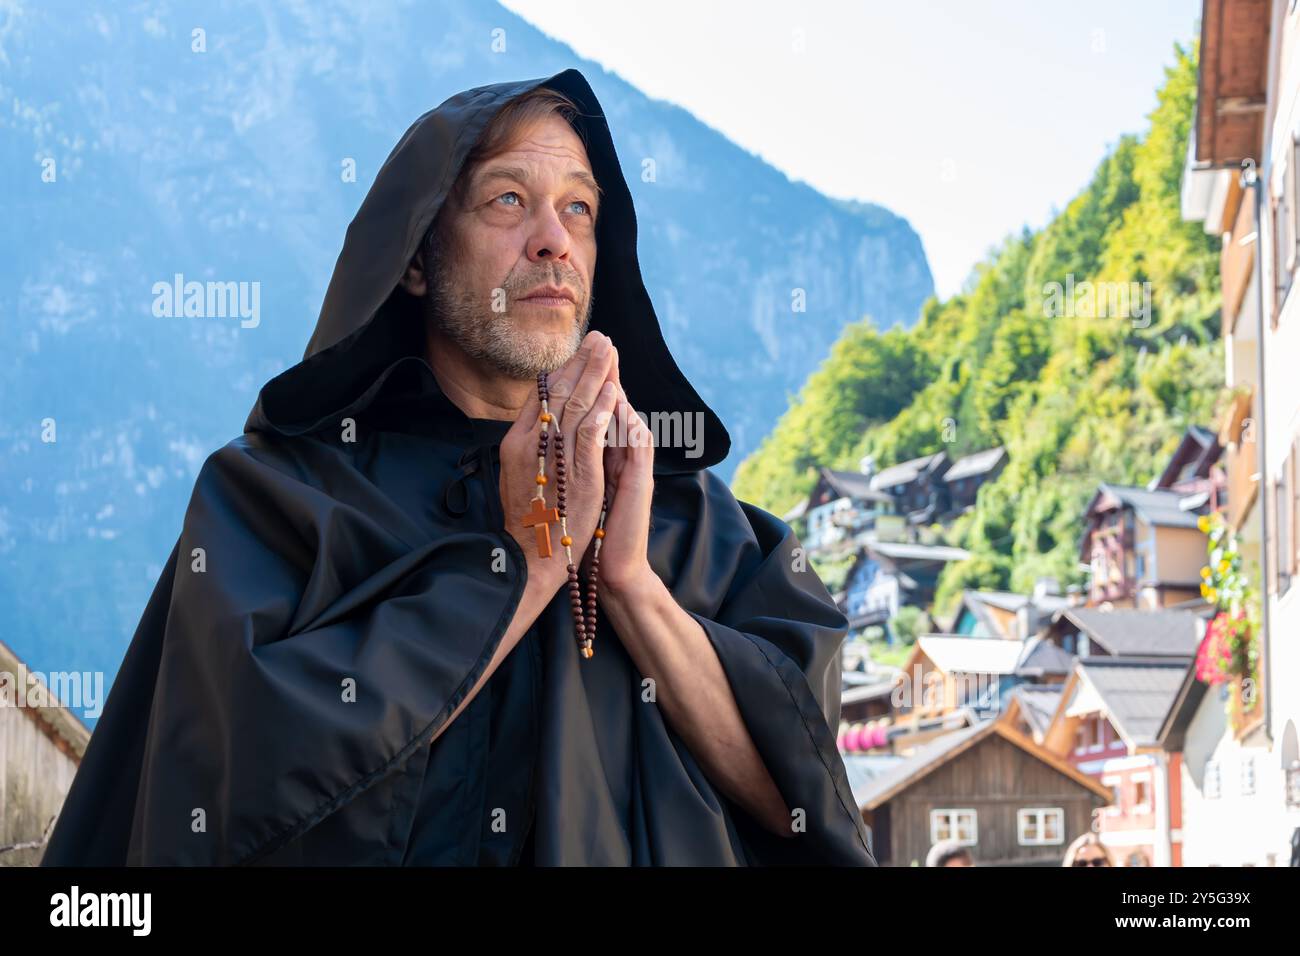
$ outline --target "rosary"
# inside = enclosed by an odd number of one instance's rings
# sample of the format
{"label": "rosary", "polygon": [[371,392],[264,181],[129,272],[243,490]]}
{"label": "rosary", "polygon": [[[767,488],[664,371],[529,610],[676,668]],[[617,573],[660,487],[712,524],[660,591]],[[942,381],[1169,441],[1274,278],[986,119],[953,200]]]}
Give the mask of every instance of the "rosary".
{"label": "rosary", "polygon": [[535,527],[539,554],[542,558],[551,558],[550,523],[559,521],[561,532],[561,541],[566,553],[570,600],[575,622],[575,635],[582,657],[591,658],[594,652],[592,646],[596,630],[597,583],[600,547],[605,534],[604,525],[609,504],[607,492],[603,500],[598,525],[594,532],[594,548],[589,575],[589,593],[586,599],[585,612],[579,581],[579,571],[573,559],[572,540],[567,531],[565,487],[565,462],[563,434],[555,423],[558,438],[555,449],[557,488],[557,507],[546,509],[543,489],[548,480],[544,469],[553,417],[548,408],[549,390],[547,372],[538,374],[538,393],[541,409],[540,419],[542,428],[539,440],[537,485],[530,512],[521,519],[524,527]]}

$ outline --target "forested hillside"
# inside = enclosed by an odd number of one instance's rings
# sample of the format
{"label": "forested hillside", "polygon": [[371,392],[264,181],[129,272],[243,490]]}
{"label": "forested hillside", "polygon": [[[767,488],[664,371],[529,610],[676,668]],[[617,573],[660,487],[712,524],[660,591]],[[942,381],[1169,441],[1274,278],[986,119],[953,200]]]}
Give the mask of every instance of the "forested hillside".
{"label": "forested hillside", "polygon": [[981,490],[976,509],[954,525],[949,540],[972,551],[971,560],[949,565],[941,581],[935,609],[947,611],[963,587],[1029,590],[1039,575],[1054,575],[1063,585],[1081,580],[1077,552],[1082,512],[1099,481],[1146,484],[1189,423],[1211,424],[1224,380],[1219,329],[1218,239],[1179,217],[1179,190],[1196,95],[1195,51],[1177,47],[1145,135],[1123,137],[1100,164],[1088,186],[1044,228],[1009,238],[973,272],[962,293],[942,302],[930,299],[912,330],[877,331],[869,317],[849,326],[760,448],[737,468],[735,494],[782,515],[810,491],[818,465],[857,471],[862,455],[871,453],[880,467],[943,449],[951,456],[1005,443],[1011,461],[1001,476]]}

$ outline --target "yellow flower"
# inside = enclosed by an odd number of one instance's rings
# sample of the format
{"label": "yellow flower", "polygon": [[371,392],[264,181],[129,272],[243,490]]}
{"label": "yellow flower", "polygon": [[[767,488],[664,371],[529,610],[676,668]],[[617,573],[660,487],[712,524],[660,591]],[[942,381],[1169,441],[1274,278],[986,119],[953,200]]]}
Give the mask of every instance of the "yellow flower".
{"label": "yellow flower", "polygon": [[1213,588],[1207,588],[1208,593],[1205,594],[1206,599],[1213,603],[1217,600],[1217,591]]}
{"label": "yellow flower", "polygon": [[1200,570],[1200,574],[1203,579],[1207,580],[1212,576],[1212,572],[1209,566],[1205,566]]}
{"label": "yellow flower", "polygon": [[1231,569],[1231,564],[1226,558],[1220,562],[1218,567],[1220,574],[1227,574]]}
{"label": "yellow flower", "polygon": [[1210,529],[1211,525],[1209,517],[1203,514],[1197,521],[1197,526],[1202,533],[1208,533]]}

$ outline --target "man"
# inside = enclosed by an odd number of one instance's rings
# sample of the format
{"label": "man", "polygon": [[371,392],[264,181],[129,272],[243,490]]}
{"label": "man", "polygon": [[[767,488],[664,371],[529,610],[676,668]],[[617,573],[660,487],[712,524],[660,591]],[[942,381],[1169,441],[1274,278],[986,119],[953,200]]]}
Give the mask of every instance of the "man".
{"label": "man", "polygon": [[[839,716],[839,648],[847,625],[782,521],[734,498],[709,467],[727,455],[729,437],[668,354],[637,264],[635,215],[600,105],[581,73],[569,69],[545,80],[495,84],[456,95],[414,123],[385,163],[349,230],[304,360],[264,386],[242,434],[202,467],[176,548],[141,621],[46,852],[44,864],[714,865],[800,863],[875,865],[832,733]],[[602,495],[612,497],[601,548],[594,657],[578,653],[558,529],[546,528],[556,552],[543,558],[537,528],[522,521],[535,490],[540,417],[536,375],[545,370],[566,453],[569,535],[585,581]],[[666,416],[703,441],[658,443],[634,409]],[[555,475],[554,439],[545,472]]]}

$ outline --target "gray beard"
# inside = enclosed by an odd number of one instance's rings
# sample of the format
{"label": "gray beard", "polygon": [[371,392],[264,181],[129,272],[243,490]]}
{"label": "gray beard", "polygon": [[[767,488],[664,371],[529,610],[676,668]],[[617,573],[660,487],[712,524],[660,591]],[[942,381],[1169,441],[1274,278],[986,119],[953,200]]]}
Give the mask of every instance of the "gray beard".
{"label": "gray beard", "polygon": [[441,256],[434,254],[424,302],[427,321],[471,357],[516,380],[535,380],[542,371],[551,372],[563,365],[577,352],[589,327],[595,296],[588,294],[585,308],[567,337],[538,336],[530,333],[519,318],[507,312],[494,312],[476,291],[457,287]]}

